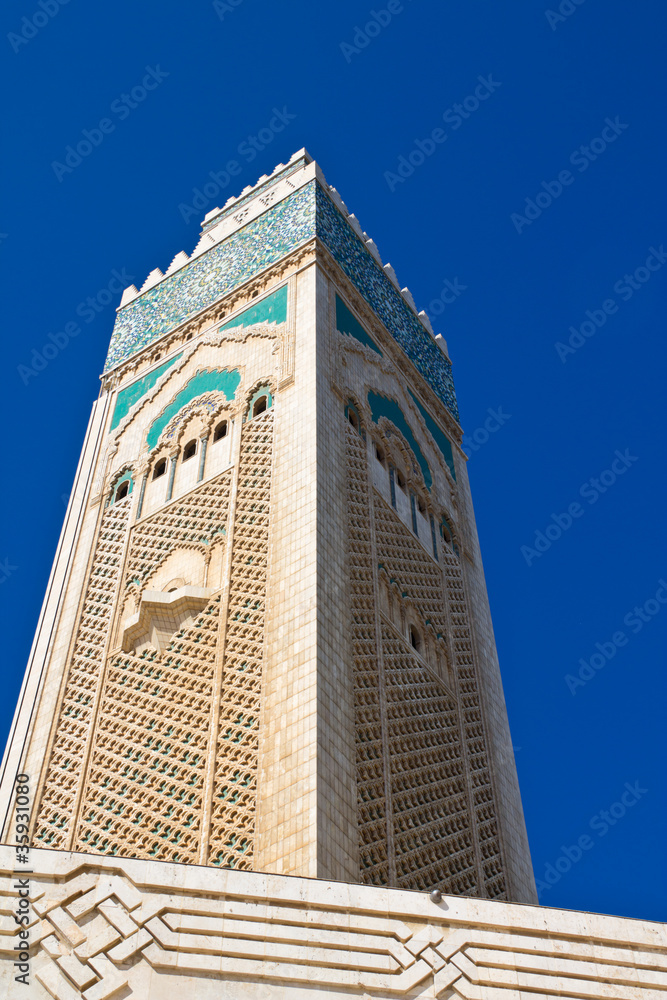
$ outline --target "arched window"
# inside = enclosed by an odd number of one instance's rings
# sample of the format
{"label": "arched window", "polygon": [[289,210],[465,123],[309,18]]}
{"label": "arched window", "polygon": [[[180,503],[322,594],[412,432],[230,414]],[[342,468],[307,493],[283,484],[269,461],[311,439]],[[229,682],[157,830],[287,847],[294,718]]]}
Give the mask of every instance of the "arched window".
{"label": "arched window", "polygon": [[193,457],[196,453],[197,447],[197,442],[195,438],[186,444],[183,450],[183,454],[182,459],[183,462]]}
{"label": "arched window", "polygon": [[361,424],[358,411],[357,411],[356,407],[352,401],[348,401],[345,407],[345,415],[347,420],[354,429],[361,434]]}
{"label": "arched window", "polygon": [[440,528],[443,539],[452,550],[457,557],[459,557],[459,550],[455,540],[451,527],[444,516],[441,522]]}
{"label": "arched window", "polygon": [[406,483],[405,478],[401,471],[397,467],[395,471],[396,482],[399,487],[403,490],[405,490]]}
{"label": "arched window", "polygon": [[266,411],[268,402],[267,396],[262,396],[256,400],[253,406],[252,412],[252,416],[255,417],[262,413]]}
{"label": "arched window", "polygon": [[271,392],[269,386],[265,385],[259,387],[249,401],[246,419],[250,420],[268,411],[273,405],[274,400]]}
{"label": "arched window", "polygon": [[228,424],[227,420],[221,420],[217,425],[214,431],[213,441],[216,442],[227,435],[228,431]]}
{"label": "arched window", "polygon": [[115,497],[115,501],[118,501],[127,497],[129,490],[129,481],[126,480],[119,486],[116,492]]}
{"label": "arched window", "polygon": [[378,444],[374,442],[374,446],[375,456],[377,460],[381,465],[385,466],[385,457],[384,452]]}
{"label": "arched window", "polygon": [[156,464],[153,471],[152,479],[154,480],[160,477],[166,473],[167,463],[166,458],[161,458]]}
{"label": "arched window", "polygon": [[412,647],[418,652],[420,652],[422,643],[421,642],[421,637],[418,631],[415,626],[411,624],[409,627],[409,640]]}

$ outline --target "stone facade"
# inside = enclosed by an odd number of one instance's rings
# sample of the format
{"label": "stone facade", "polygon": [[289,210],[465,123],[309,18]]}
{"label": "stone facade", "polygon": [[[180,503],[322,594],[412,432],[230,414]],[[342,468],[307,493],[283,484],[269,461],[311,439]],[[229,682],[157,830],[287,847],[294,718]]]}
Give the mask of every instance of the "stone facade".
{"label": "stone facade", "polygon": [[13,849],[0,847],[0,994],[10,1000],[110,1000],[115,997],[162,1000],[184,995],[211,1000],[316,1000],[324,995],[335,1000],[436,1000],[541,1000],[548,997],[569,997],[578,1000],[654,1000],[667,992],[667,932],[664,925],[606,916],[451,896],[436,904],[424,893],[294,877],[33,849],[27,929],[31,944],[29,991],[15,980],[16,936],[12,915],[17,909]]}
{"label": "stone facade", "polygon": [[[555,954],[564,954],[562,974],[589,984],[575,996],[643,997],[628,948],[654,946],[625,921],[606,978],[636,992],[594,992],[597,968],[585,942],[591,920],[611,942],[614,922],[506,905],[537,902],[446,347],[311,158],[303,152],[206,218],[198,247],[123,296],[5,758],[0,789],[3,843],[15,842],[15,775],[26,774],[31,798],[30,840],[35,876],[35,973],[56,1000],[84,994],[90,1000],[130,987],[139,997],[166,997],[171,975],[197,976],[197,995],[205,996],[217,971],[232,982],[249,975],[257,998],[308,996],[312,966],[327,993],[355,988],[360,996],[407,995],[485,997],[556,994]],[[228,921],[250,951],[222,948]],[[287,920],[297,897],[328,902]],[[201,900],[164,903],[170,885]],[[440,911],[427,898],[434,887],[452,897]],[[259,917],[247,898],[272,899]],[[648,950],[636,967],[654,968]],[[495,908],[463,898],[497,900]]]}

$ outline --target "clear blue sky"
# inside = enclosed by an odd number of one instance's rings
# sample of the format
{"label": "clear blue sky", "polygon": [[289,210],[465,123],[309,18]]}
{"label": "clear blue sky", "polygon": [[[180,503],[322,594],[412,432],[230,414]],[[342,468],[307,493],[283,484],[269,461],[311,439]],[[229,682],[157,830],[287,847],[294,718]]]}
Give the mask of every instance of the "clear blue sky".
{"label": "clear blue sky", "polygon": [[[536,875],[556,872],[540,899],[548,905],[665,920],[665,643],[667,607],[654,597],[667,573],[665,530],[664,298],[667,233],[664,199],[664,4],[566,0],[547,17],[545,1],[516,4],[406,1],[375,4],[379,20],[370,26],[372,3],[170,2],[95,4],[7,0],[2,15],[4,137],[0,251],[4,275],[2,420],[5,428],[5,487],[2,493],[0,607],[5,617],[2,733],[9,726],[107,343],[118,298],[105,306],[114,269],[141,283],[150,270],[193,248],[203,214],[306,145],[380,249],[450,344],[464,429],[472,435],[470,473]],[[237,176],[201,210],[189,212],[195,193],[232,159],[240,165]],[[34,376],[22,370],[70,322],[82,330]],[[583,836],[592,844],[568,870],[563,851]],[[79,164],[65,153],[86,137],[93,140]],[[553,522],[574,503],[578,517]]]}

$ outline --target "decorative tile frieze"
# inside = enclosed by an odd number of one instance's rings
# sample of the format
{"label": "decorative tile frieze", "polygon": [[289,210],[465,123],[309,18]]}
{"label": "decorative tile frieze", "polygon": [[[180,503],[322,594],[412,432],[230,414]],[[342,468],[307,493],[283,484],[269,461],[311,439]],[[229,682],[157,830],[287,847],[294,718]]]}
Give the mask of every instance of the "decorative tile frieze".
{"label": "decorative tile frieze", "polygon": [[459,415],[454,388],[451,364],[390,280],[323,190],[317,186],[317,235],[372,308],[423,377],[428,382],[447,408],[458,421]]}
{"label": "decorative tile frieze", "polygon": [[385,272],[318,183],[311,181],[217,244],[119,310],[105,366],[106,372],[192,316],[200,312],[314,236],[318,237],[455,419],[459,419],[451,364]]}
{"label": "decorative tile frieze", "polygon": [[313,182],[277,204],[258,218],[233,234],[154,287],[148,290],[119,311],[105,365],[105,373],[179,324],[203,310],[244,282],[274,263],[315,235],[315,194]]}

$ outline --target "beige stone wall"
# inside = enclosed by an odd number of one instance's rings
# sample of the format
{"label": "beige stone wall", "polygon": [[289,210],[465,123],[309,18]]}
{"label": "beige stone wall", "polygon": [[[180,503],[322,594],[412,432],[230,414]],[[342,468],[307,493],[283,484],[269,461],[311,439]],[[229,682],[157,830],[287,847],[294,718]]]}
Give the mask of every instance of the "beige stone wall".
{"label": "beige stone wall", "polygon": [[316,556],[316,441],[314,431],[315,385],[315,267],[310,267],[298,274],[291,287],[290,319],[296,331],[293,378],[285,379],[276,396],[276,436],[268,592],[268,610],[258,786],[258,844],[257,867],[265,871],[316,876],[317,729],[316,624],[317,577]]}
{"label": "beige stone wall", "polygon": [[[324,995],[339,1000],[386,1000],[405,997],[429,1000],[545,1000],[554,996],[581,1000],[654,1000],[667,992],[667,928],[660,924],[609,916],[447,896],[436,904],[424,893],[370,887],[341,882],[32,850],[28,903],[21,907],[13,849],[0,847],[0,994],[10,1000],[109,1000],[113,997],[166,1000],[185,994],[203,1000],[316,1000]],[[14,913],[24,914],[28,944],[28,988],[14,979],[23,972],[13,964],[22,949]]]}

